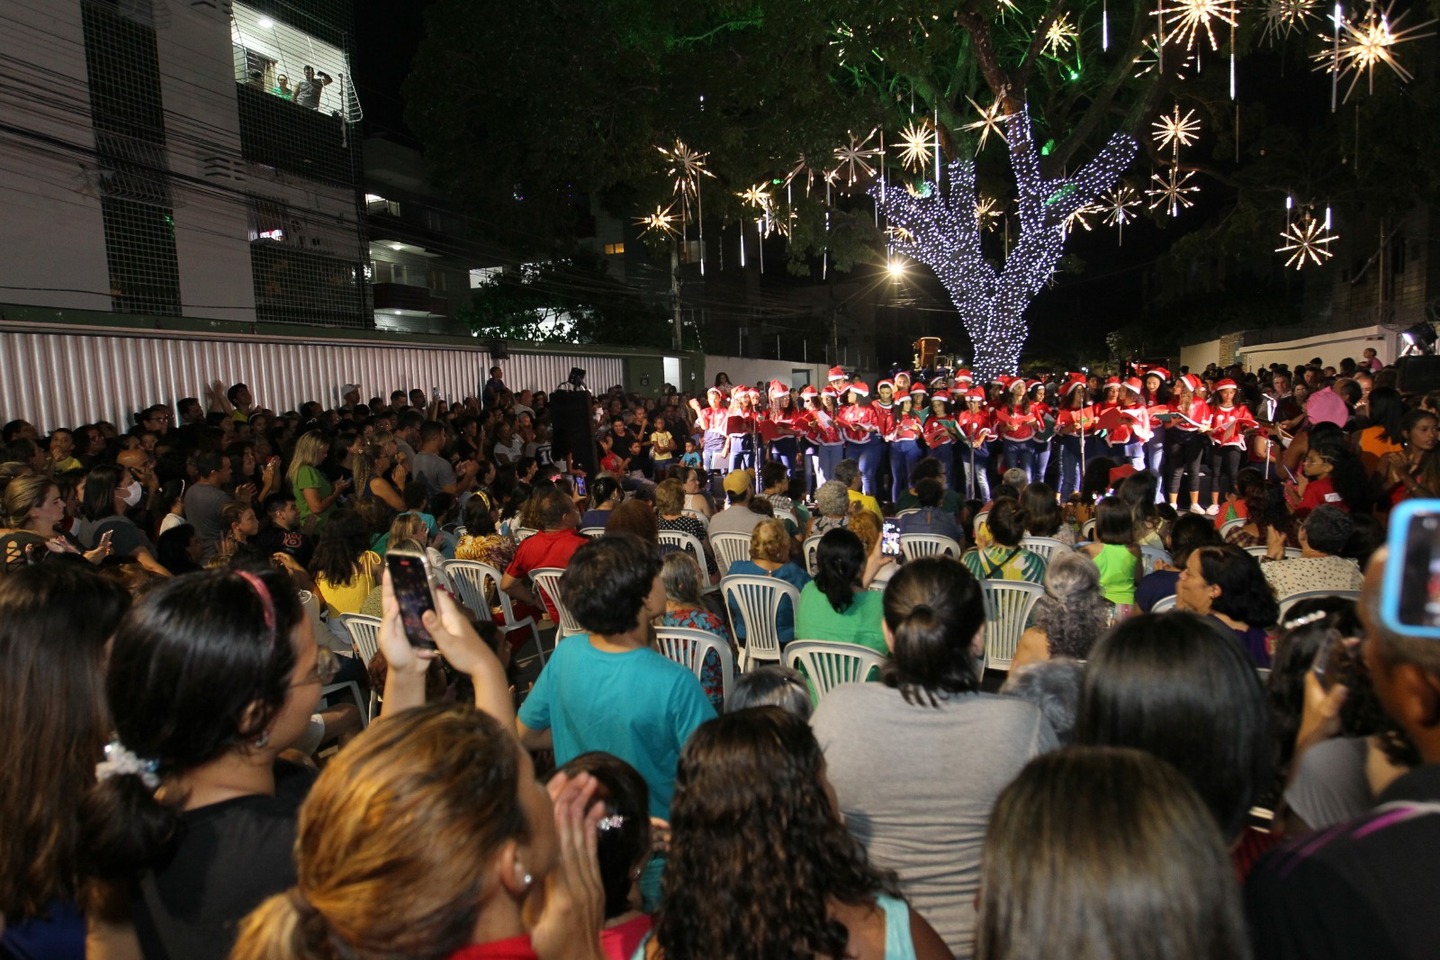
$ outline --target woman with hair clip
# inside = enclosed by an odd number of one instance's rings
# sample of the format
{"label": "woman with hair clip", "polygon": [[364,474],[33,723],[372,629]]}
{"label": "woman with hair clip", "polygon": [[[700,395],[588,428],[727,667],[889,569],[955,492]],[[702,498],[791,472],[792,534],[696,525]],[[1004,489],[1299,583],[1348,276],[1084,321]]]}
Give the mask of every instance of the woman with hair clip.
{"label": "woman with hair clip", "polygon": [[1108,960],[1149,960],[1156,957],[1190,960],[1246,960],[1250,955],[1239,891],[1227,851],[1199,795],[1173,767],[1139,750],[1110,747],[1073,747],[1037,758],[1000,794],[986,836],[975,950],[976,960],[1032,960],[1043,957],[1104,957]]}
{"label": "woman with hair clip", "polygon": [[730,714],[704,724],[693,734],[680,759],[668,866],[651,936],[637,956],[653,960],[732,960],[754,957],[827,957],[860,960],[938,960],[952,956],[931,925],[902,899],[894,874],[871,865],[863,848],[847,831],[837,812],[826,776],[826,760],[808,724],[778,707],[764,706]]}
{"label": "woman with hair clip", "polygon": [[980,692],[985,610],[980,584],[956,561],[938,557],[915,560],[902,566],[885,590],[883,630],[891,658],[882,683],[842,685],[830,691],[818,704],[812,724],[826,755],[827,772],[848,825],[878,867],[896,870],[916,909],[929,919],[952,951],[961,957],[970,955],[983,830],[998,793],[1032,756],[1056,747],[1055,734],[1036,707],[1022,700]]}
{"label": "woman with hair clip", "polygon": [[366,446],[352,457],[351,464],[352,476],[357,500],[378,499],[395,511],[400,512],[406,509],[403,496],[406,485],[407,471],[404,464],[396,463],[385,447],[371,444]]}
{"label": "woman with hair clip", "polygon": [[86,804],[82,838],[86,872],[95,883],[89,906],[91,957],[114,957],[117,950],[142,950],[146,958],[225,958],[238,920],[267,897],[294,882],[293,843],[296,812],[313,779],[307,771],[279,760],[280,754],[307,734],[322,686],[335,675],[334,656],[318,646],[289,579],[282,572],[210,571],[175,579],[151,591],[123,620],[113,639],[106,679],[107,700],[115,733],[96,772],[98,781]]}
{"label": "woman with hair clip", "polygon": [[131,601],[117,584],[96,574],[87,563],[59,562],[21,568],[0,580],[0,768],[6,772],[0,779],[0,914],[6,922],[0,937],[0,957],[82,960],[85,955],[85,926],[77,905],[80,894],[80,801],[95,782],[94,761],[102,752],[109,725],[104,704],[105,645]]}

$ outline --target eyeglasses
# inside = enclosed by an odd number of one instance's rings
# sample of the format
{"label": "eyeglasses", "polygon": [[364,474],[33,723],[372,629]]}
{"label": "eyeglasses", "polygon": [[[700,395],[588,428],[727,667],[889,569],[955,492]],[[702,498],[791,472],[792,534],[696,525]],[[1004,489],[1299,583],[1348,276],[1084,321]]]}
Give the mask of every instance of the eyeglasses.
{"label": "eyeglasses", "polygon": [[308,676],[292,684],[292,686],[301,686],[317,683],[324,686],[332,682],[338,674],[341,665],[336,654],[328,648],[322,646],[317,648],[316,662],[314,668]]}

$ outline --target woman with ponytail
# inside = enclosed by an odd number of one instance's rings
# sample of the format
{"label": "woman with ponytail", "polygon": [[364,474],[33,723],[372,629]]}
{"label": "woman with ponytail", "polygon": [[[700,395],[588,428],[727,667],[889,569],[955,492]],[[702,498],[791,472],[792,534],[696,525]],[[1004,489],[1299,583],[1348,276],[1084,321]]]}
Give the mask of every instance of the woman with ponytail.
{"label": "woman with ponytail", "polygon": [[848,825],[877,867],[896,871],[913,907],[929,920],[956,956],[970,956],[982,842],[991,807],[1002,789],[1032,757],[1057,746],[1054,733],[1037,708],[1027,702],[980,692],[985,638],[985,607],[978,580],[958,561],[934,556],[906,563],[888,584],[883,599],[883,633],[891,655],[883,684],[850,684],[832,689],[818,705],[812,724],[826,755],[827,770]]}
{"label": "woman with ponytail", "polygon": [[310,772],[279,760],[279,754],[306,735],[323,685],[334,675],[334,656],[318,648],[289,578],[281,572],[233,570],[187,575],[155,588],[123,619],[112,641],[105,686],[114,735],[105,749],[82,819],[83,868],[91,880],[89,945],[92,958],[142,953],[148,959],[220,960],[228,954],[238,921],[264,899],[294,883],[293,847],[296,811],[313,781]]}

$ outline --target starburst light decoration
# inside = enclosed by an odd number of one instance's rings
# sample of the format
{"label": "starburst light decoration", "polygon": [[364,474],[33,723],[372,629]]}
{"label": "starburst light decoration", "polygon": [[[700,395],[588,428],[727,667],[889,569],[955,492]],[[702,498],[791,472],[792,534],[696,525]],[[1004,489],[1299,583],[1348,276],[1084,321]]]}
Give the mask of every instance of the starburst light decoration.
{"label": "starburst light decoration", "polygon": [[764,210],[768,208],[771,202],[768,192],[768,185],[762,182],[751,187],[744,191],[737,194],[745,204]]}
{"label": "starburst light decoration", "polygon": [[657,151],[665,158],[669,165],[667,175],[673,178],[673,192],[681,197],[698,196],[700,176],[715,176],[704,165],[709,152],[702,153],[695,151],[678,138],[672,147],[668,148],[656,146]]}
{"label": "starburst light decoration", "polygon": [[1432,20],[1410,27],[1401,28],[1400,24],[1408,14],[1408,9],[1390,21],[1393,0],[1381,12],[1372,2],[1363,18],[1355,21],[1339,15],[1339,6],[1331,19],[1337,27],[1333,37],[1323,36],[1330,48],[1314,55],[1318,71],[1327,71],[1336,75],[1337,86],[1349,74],[1350,82],[1342,102],[1347,102],[1362,74],[1366,75],[1368,91],[1373,94],[1374,70],[1379,65],[1387,66],[1404,82],[1413,81],[1413,76],[1395,57],[1394,48],[1400,44],[1435,35],[1431,28],[1438,21]]}
{"label": "starburst light decoration", "polygon": [[1099,212],[1103,214],[1105,225],[1117,228],[1119,244],[1123,245],[1123,227],[1137,218],[1141,205],[1141,200],[1137,191],[1130,184],[1121,183],[1103,196],[1098,204]]}
{"label": "starburst light decoration", "polygon": [[975,207],[975,218],[980,229],[992,232],[997,229],[1004,215],[1004,211],[995,199],[981,196],[977,201]]}
{"label": "starburst light decoration", "polygon": [[1103,207],[1094,203],[1086,203],[1076,209],[1066,220],[1062,228],[1067,235],[1077,227],[1083,228],[1087,233],[1093,230],[1089,218],[1103,211]]}
{"label": "starburst light decoration", "polygon": [[1191,146],[1197,141],[1201,123],[1194,118],[1194,109],[1190,110],[1181,117],[1180,106],[1176,103],[1171,114],[1161,117],[1154,122],[1152,138],[1160,148],[1170,148],[1174,157],[1179,148]]}
{"label": "starburst light decoration", "polygon": [[1318,19],[1319,0],[1267,0],[1264,7],[1264,25],[1261,38],[1273,46],[1275,40],[1285,40],[1296,34],[1303,34],[1310,21]]}
{"label": "starburst light decoration", "polygon": [[1214,31],[1217,22],[1233,27],[1237,25],[1238,11],[1234,0],[1172,0],[1151,13],[1161,18],[1164,29],[1164,41],[1189,50],[1195,50],[1197,39],[1202,33],[1207,38],[1212,50],[1219,50],[1219,44]]}
{"label": "starburst light decoration", "polygon": [[962,130],[980,130],[976,151],[977,155],[983,148],[988,137],[992,132],[1003,141],[1007,142],[1001,125],[1011,119],[1011,115],[1005,114],[1003,100],[998,98],[987,108],[983,108],[969,96],[965,97],[980,116],[979,120],[961,126]]}
{"label": "starburst light decoration", "polygon": [[[1196,55],[1194,50],[1171,52],[1167,59],[1161,56],[1161,44],[1158,34],[1146,37],[1142,42],[1143,52],[1134,60],[1137,69],[1134,75],[1137,79],[1159,68],[1163,62],[1169,63],[1169,68],[1177,80],[1184,80],[1187,72],[1195,68]],[[1179,63],[1174,62],[1178,56]]]}
{"label": "starburst light decoration", "polygon": [[1067,11],[1055,19],[1047,30],[1045,36],[1045,41],[1042,52],[1051,56],[1056,56],[1071,51],[1079,37],[1079,31],[1070,19],[1070,15]]}
{"label": "starburst light decoration", "polygon": [[1338,235],[1330,232],[1328,211],[1325,221],[1317,220],[1307,209],[1298,219],[1288,224],[1280,236],[1284,243],[1275,252],[1290,254],[1285,267],[1293,267],[1298,270],[1303,269],[1307,261],[1318,266],[1334,255],[1328,245],[1338,239]]}
{"label": "starburst light decoration", "polygon": [[911,121],[901,133],[899,156],[903,167],[920,172],[925,170],[932,161],[934,154],[932,135],[929,123],[924,120],[918,123]]}
{"label": "starburst light decoration", "polygon": [[883,152],[878,148],[868,147],[869,142],[875,135],[877,131],[873,130],[862,140],[858,140],[851,132],[849,136],[849,143],[835,149],[834,156],[839,163],[827,173],[827,179],[834,183],[838,182],[841,171],[846,171],[846,186],[853,186],[857,180],[873,176],[877,169],[868,162],[868,158],[881,156]]}
{"label": "starburst light decoration", "polygon": [[673,213],[674,203],[664,209],[657,205],[654,213],[637,218],[636,225],[642,227],[642,232],[655,232],[673,236],[678,234],[677,219]]}
{"label": "starburst light decoration", "polygon": [[1149,209],[1153,211],[1163,206],[1168,214],[1173,217],[1178,216],[1180,209],[1193,206],[1193,202],[1187,195],[1198,192],[1199,187],[1188,183],[1194,174],[1188,171],[1181,174],[1176,167],[1171,167],[1165,176],[1157,173],[1152,175],[1151,182],[1156,185],[1144,192],[1150,198]]}

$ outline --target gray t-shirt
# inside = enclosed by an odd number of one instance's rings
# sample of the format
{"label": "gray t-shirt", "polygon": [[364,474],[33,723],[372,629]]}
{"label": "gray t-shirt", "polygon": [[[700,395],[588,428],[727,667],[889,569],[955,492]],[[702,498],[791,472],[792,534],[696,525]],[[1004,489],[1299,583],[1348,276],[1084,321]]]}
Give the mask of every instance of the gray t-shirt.
{"label": "gray t-shirt", "polygon": [[959,959],[972,956],[976,895],[984,836],[996,798],[1031,758],[1058,746],[1053,730],[1035,706],[1017,699],[989,694],[953,695],[937,707],[907,704],[899,691],[877,683],[843,685],[830,691],[819,703],[811,723],[826,756],[827,771],[849,828],[878,867],[896,870],[911,906],[929,921]]}
{"label": "gray t-shirt", "polygon": [[452,485],[456,482],[456,474],[449,461],[433,453],[417,453],[412,460],[411,481],[422,483],[428,492],[432,496],[447,486]]}
{"label": "gray t-shirt", "polygon": [[218,487],[206,484],[194,484],[187,489],[184,496],[184,504],[186,519],[195,529],[203,549],[203,554],[207,559],[217,552],[221,535],[220,512],[224,505],[233,499],[232,495]]}
{"label": "gray t-shirt", "polygon": [[727,507],[711,517],[708,526],[709,534],[722,533],[739,533],[749,536],[762,520],[769,519],[767,515],[751,510],[748,505],[741,504]]}
{"label": "gray t-shirt", "polygon": [[1375,804],[1366,772],[1368,744],[1365,737],[1336,737],[1316,743],[1303,753],[1298,761],[1293,778],[1284,793],[1285,802],[1310,828],[1318,830],[1348,820],[1369,810]]}

